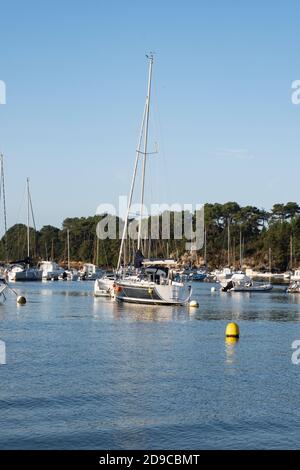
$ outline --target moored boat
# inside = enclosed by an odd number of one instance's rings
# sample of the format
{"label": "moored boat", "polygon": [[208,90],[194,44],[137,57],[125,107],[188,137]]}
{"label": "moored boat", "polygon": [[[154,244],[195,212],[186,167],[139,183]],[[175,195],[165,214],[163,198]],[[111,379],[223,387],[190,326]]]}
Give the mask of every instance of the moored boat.
{"label": "moored boat", "polygon": [[78,273],[79,277],[80,280],[93,281],[103,276],[103,270],[102,270],[95,265],[91,263],[85,263],[82,268]]}
{"label": "moored boat", "polygon": [[64,274],[64,269],[59,266],[55,261],[43,261],[39,263],[39,268],[42,274],[42,280],[47,281],[54,280],[58,280],[60,276]]}
{"label": "moored boat", "polygon": [[38,268],[23,264],[13,264],[8,268],[7,273],[7,277],[9,282],[24,281],[41,281],[42,279],[42,273]]}
{"label": "moored boat", "polygon": [[114,296],[115,276],[112,272],[112,274],[106,274],[102,277],[95,280],[94,287],[94,296],[97,297],[108,297],[113,298]]}
{"label": "moored boat", "polygon": [[286,292],[291,293],[300,293],[300,281],[293,281],[288,287],[286,291]]}
{"label": "moored boat", "polygon": [[[184,305],[189,302],[191,295],[191,285],[175,271],[176,263],[173,259],[163,260],[145,260],[142,251],[142,224],[144,200],[145,180],[145,173],[148,150],[147,144],[148,140],[148,132],[150,105],[151,86],[153,61],[153,55],[148,56],[149,64],[148,85],[140,136],[136,156],[130,192],[128,202],[117,268],[117,274],[121,267],[121,259],[123,255],[124,260],[123,273],[121,277],[115,280],[115,299],[120,302],[126,302],[146,304]],[[135,272],[128,275],[126,269],[124,244],[127,237],[128,221],[132,200],[138,166],[140,159],[142,164],[141,185],[141,193],[139,217],[137,245],[134,264]]]}
{"label": "moored boat", "polygon": [[176,263],[174,260],[146,260],[142,262],[142,268],[136,276],[132,276],[119,280],[115,280],[115,296],[116,300],[123,302],[139,303],[143,304],[186,305],[190,301],[192,290],[191,285],[175,271]]}
{"label": "moored boat", "polygon": [[27,178],[27,242],[27,258],[24,260],[16,261],[9,266],[7,270],[7,276],[8,280],[13,282],[18,281],[42,281],[42,273],[39,269],[32,265],[32,261],[30,257],[30,212],[35,229],[35,225],[31,197],[29,185],[29,178]]}
{"label": "moored boat", "polygon": [[237,273],[232,275],[230,279],[221,283],[221,291],[224,292],[268,292],[272,290],[273,286],[270,284],[262,284],[254,283],[249,277],[242,273]]}

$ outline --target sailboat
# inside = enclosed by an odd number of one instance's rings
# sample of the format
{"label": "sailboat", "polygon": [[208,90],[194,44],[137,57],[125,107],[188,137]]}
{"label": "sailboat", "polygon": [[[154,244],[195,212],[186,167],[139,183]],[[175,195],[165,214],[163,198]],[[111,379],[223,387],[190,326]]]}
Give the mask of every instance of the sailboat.
{"label": "sailboat", "polygon": [[30,211],[32,216],[33,222],[34,222],[33,212],[29,184],[29,178],[27,178],[27,257],[25,260],[17,262],[12,264],[7,274],[9,281],[42,281],[42,271],[37,268],[30,265]]}
{"label": "sailboat", "polygon": [[153,62],[153,53],[147,56],[149,63],[148,82],[146,99],[142,122],[141,131],[136,156],[127,209],[119,255],[117,273],[120,272],[122,258],[125,240],[127,236],[128,221],[134,189],[139,160],[142,159],[141,198],[138,231],[137,250],[135,254],[135,274],[126,274],[126,266],[123,267],[121,277],[115,280],[114,284],[115,300],[122,302],[126,302],[147,304],[180,305],[184,305],[189,302],[191,295],[191,285],[183,281],[183,279],[176,270],[177,264],[175,260],[171,259],[152,260],[150,259],[146,260],[141,250],[143,208],[145,189],[145,174],[148,151],[147,147],[148,143],[148,134],[150,107],[151,89]]}

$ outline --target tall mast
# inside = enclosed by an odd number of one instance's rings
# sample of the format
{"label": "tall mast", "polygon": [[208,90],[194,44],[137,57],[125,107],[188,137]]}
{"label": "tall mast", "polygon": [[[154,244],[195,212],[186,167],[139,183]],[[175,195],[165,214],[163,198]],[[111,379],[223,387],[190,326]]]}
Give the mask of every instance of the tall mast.
{"label": "tall mast", "polygon": [[290,268],[292,271],[293,267],[293,235],[291,235],[290,238]]}
{"label": "tall mast", "polygon": [[7,220],[6,205],[5,186],[4,167],[4,157],[2,153],[1,156],[1,186],[3,201],[4,221],[4,229],[5,235],[4,233],[5,241],[5,253],[6,261],[8,261],[8,256],[7,237]]}
{"label": "tall mast", "polygon": [[70,233],[68,228],[67,231],[67,252],[68,266],[68,270],[70,270]]}
{"label": "tall mast", "polygon": [[242,262],[243,264],[242,257],[242,231],[240,226],[240,240],[239,244],[240,258],[240,268],[242,271]]}
{"label": "tall mast", "polygon": [[[129,214],[132,201],[133,194],[135,183],[138,165],[139,160],[141,152],[142,141],[144,132],[146,117],[149,112],[148,105],[148,96],[147,96],[143,114],[141,127],[138,144],[136,152],[136,156],[130,190],[127,207],[122,236],[121,245],[120,245],[118,261],[117,266],[117,271],[120,268],[123,251],[124,243],[127,235],[128,221]],[[140,227],[139,229],[139,236],[140,234]],[[153,56],[152,59],[153,63]],[[150,69],[149,74],[150,76]],[[151,66],[152,69],[152,63]]]}
{"label": "tall mast", "polygon": [[127,234],[128,220],[133,194],[135,182],[136,177],[141,145],[144,127],[146,111],[146,106],[145,106],[143,114],[141,129],[139,139],[138,145],[136,153],[136,157],[134,165],[134,169],[131,184],[125,219],[120,248],[119,253],[117,268],[117,270],[119,270],[123,251],[124,243]]}
{"label": "tall mast", "polygon": [[99,266],[99,239],[97,236],[96,253],[96,265]]}
{"label": "tall mast", "polygon": [[30,221],[30,196],[29,183],[29,179],[27,176],[27,256],[29,259],[30,255],[30,229],[29,225]]}
{"label": "tall mast", "polygon": [[228,265],[229,268],[230,266],[230,220],[229,217],[227,220],[228,224],[228,240],[227,255],[228,261],[227,259]]}
{"label": "tall mast", "polygon": [[143,156],[142,175],[141,192],[140,213],[137,248],[139,250],[141,246],[141,231],[142,225],[143,209],[144,199],[145,179],[145,175],[147,156],[148,134],[149,118],[150,106],[151,84],[152,78],[153,56],[151,53],[148,57],[149,61],[149,68],[148,85],[146,103],[146,116],[145,125],[144,148]]}
{"label": "tall mast", "polygon": [[149,234],[148,243],[148,259],[150,259],[151,255],[151,233]]}
{"label": "tall mast", "polygon": [[204,264],[206,267],[207,263],[207,232],[206,227],[205,225],[204,232]]}

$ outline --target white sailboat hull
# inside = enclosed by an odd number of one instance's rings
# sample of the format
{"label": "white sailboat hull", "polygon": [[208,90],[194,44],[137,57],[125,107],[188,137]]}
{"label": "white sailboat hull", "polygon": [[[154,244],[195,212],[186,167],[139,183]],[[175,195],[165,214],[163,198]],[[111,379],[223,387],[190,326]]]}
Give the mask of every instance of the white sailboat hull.
{"label": "white sailboat hull", "polygon": [[242,273],[235,273],[226,283],[225,281],[221,283],[222,287],[221,290],[224,292],[268,292],[272,290],[273,286],[270,284],[254,284],[249,277]]}
{"label": "white sailboat hull", "polygon": [[273,288],[274,287],[270,284],[265,284],[267,285],[257,286],[253,286],[249,287],[243,286],[236,286],[231,289],[230,289],[226,292],[268,292],[272,290]]}
{"label": "white sailboat hull", "polygon": [[116,282],[115,299],[121,302],[126,302],[159,305],[157,304],[170,305],[186,305],[190,299],[192,291],[191,286],[179,283],[173,283],[169,285],[159,285],[152,282],[147,282],[147,281],[139,283],[127,281]]}
{"label": "white sailboat hull", "polygon": [[104,278],[97,279],[95,280],[94,287],[94,296],[99,297],[114,297],[114,280],[106,277],[102,277]]}
{"label": "white sailboat hull", "polygon": [[25,269],[16,271],[12,270],[13,271],[8,272],[8,278],[9,282],[26,281],[41,281],[42,279],[42,271],[39,270],[34,268],[28,268],[30,269]]}

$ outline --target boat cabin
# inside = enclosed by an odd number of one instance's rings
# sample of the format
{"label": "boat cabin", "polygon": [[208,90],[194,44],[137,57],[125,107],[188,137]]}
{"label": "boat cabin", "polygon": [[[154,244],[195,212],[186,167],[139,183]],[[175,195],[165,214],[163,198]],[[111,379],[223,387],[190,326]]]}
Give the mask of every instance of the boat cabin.
{"label": "boat cabin", "polygon": [[142,263],[143,270],[143,274],[147,277],[148,280],[156,284],[160,285],[164,285],[168,284],[173,281],[176,275],[174,269],[177,264],[175,260],[144,260]]}

